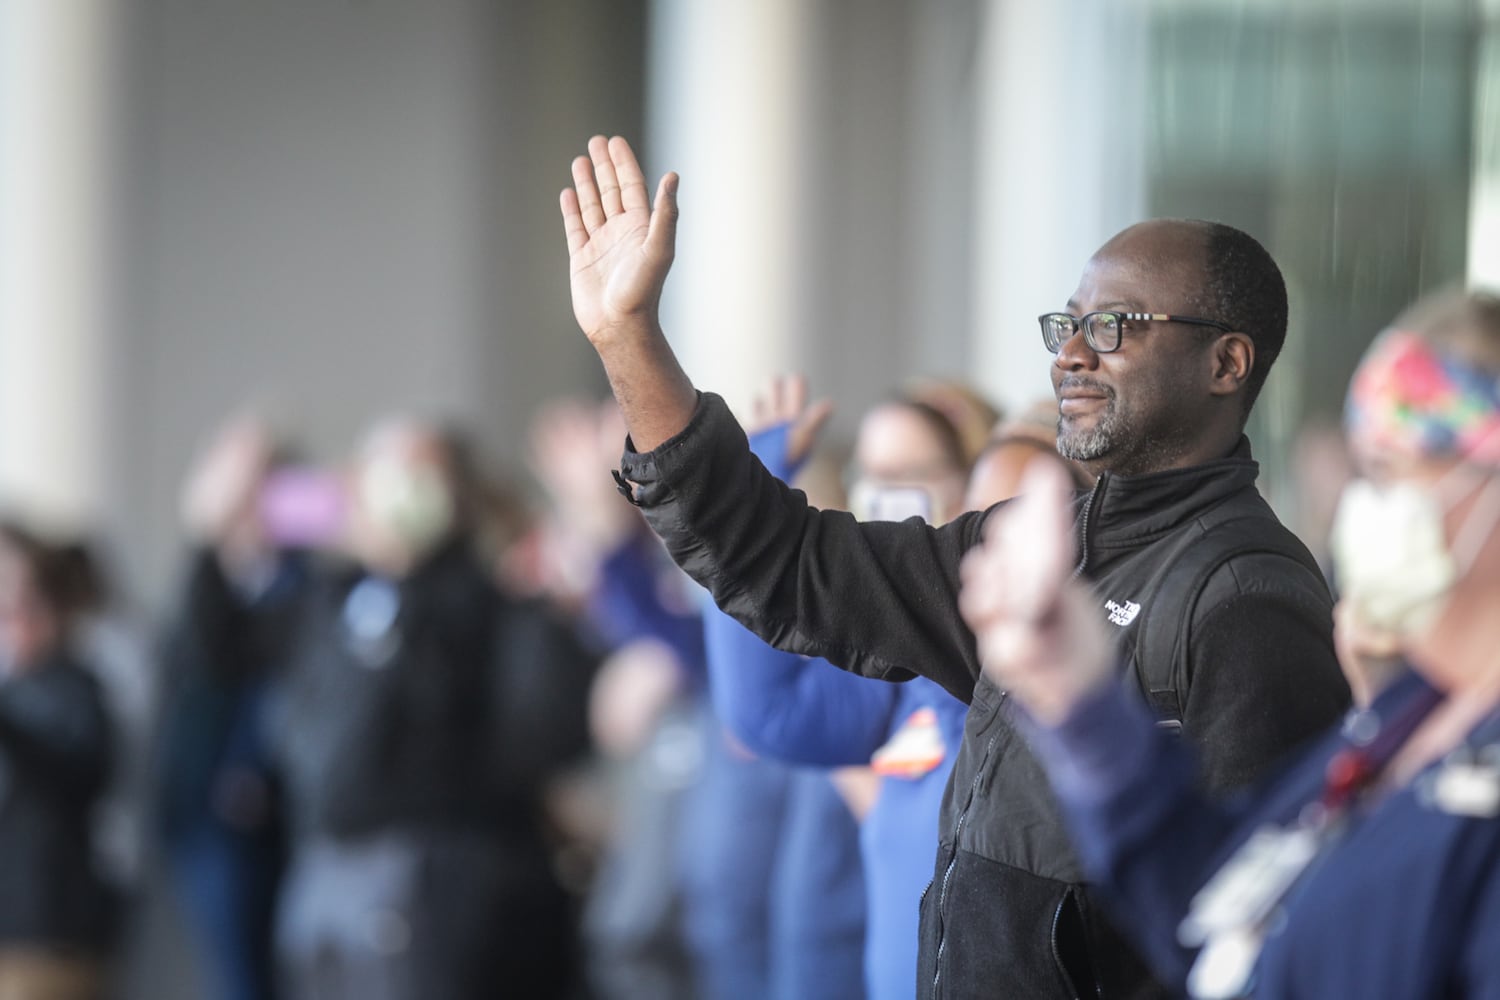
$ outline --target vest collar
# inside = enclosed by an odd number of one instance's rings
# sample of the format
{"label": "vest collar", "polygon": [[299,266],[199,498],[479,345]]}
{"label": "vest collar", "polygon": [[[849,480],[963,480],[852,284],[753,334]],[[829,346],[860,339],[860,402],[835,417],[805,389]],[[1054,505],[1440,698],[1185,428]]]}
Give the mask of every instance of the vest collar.
{"label": "vest collar", "polygon": [[1249,440],[1242,434],[1233,451],[1223,458],[1190,467],[1131,476],[1102,473],[1092,490],[1080,495],[1079,517],[1083,526],[1085,545],[1091,550],[1136,548],[1172,531],[1255,483],[1259,472],[1258,463],[1252,458]]}

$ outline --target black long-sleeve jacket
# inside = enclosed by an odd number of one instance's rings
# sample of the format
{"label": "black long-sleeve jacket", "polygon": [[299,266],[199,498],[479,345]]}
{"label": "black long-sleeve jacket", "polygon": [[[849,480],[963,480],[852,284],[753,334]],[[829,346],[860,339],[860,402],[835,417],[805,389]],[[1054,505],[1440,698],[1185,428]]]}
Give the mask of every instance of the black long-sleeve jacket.
{"label": "black long-sleeve jacket", "polygon": [[[626,450],[621,471],[648,520],[686,571],[710,589],[720,606],[773,645],[830,661],[860,674],[899,682],[921,673],[972,706],[942,814],[934,882],[923,898],[918,997],[1130,997],[1162,995],[1140,962],[1091,903],[1043,774],[1027,748],[1005,694],[982,676],[973,635],[958,614],[959,564],[967,549],[980,541],[986,512],[968,514],[938,529],[917,522],[860,524],[843,512],[819,512],[761,468],[721,399],[704,393],[689,427],[647,455]],[[1234,557],[1201,586],[1188,635],[1188,674],[1176,691],[1182,730],[1201,752],[1207,782],[1221,790],[1249,781],[1289,748],[1335,721],[1349,700],[1332,648],[1330,597],[1311,560],[1258,554]],[[1253,487],[1258,470],[1243,439],[1232,455],[1200,466],[1128,478],[1107,474],[1077,501],[1083,572],[1100,598],[1100,613],[1118,629],[1122,658],[1129,663],[1140,616],[1154,612],[1153,597],[1172,554],[1204,537],[1207,515],[1255,515],[1294,544]]]}
{"label": "black long-sleeve jacket", "polygon": [[465,546],[453,543],[432,556],[403,581],[388,586],[393,618],[385,634],[362,640],[352,622],[358,588],[372,580],[357,573],[340,575],[312,589],[302,608],[283,683],[281,713],[272,734],[296,834],[353,838],[383,830],[452,827],[531,840],[538,836],[539,797],[548,780],[587,749],[585,704],[595,659],[567,624],[542,604],[501,594]]}
{"label": "black long-sleeve jacket", "polygon": [[84,669],[62,656],[0,683],[0,945],[26,945],[99,952],[105,944],[112,918],[110,894],[92,865],[91,809],[103,791],[109,763],[110,732],[101,694],[95,681]]}

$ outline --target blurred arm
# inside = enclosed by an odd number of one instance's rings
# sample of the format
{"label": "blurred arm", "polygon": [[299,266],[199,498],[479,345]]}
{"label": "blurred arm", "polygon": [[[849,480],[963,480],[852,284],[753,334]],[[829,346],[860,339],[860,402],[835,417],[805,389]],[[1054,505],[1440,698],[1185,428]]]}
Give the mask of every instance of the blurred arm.
{"label": "blurred arm", "polygon": [[896,687],[841,671],[824,661],[773,649],[721,611],[705,608],[705,628],[710,691],[717,716],[743,744],[758,754],[795,763],[823,766],[864,765],[886,740],[897,693]]}
{"label": "blurred arm", "polygon": [[[878,683],[837,670],[825,661],[782,652],[770,647],[727,615],[706,603],[704,621],[710,690],[717,716],[741,742],[758,754],[791,762],[823,766],[865,765],[886,738],[898,691],[893,685]],[[826,406],[805,420],[806,385],[799,379],[781,379],[757,399],[757,415],[772,421],[750,436],[750,447],[771,474],[785,483],[793,479],[828,411]]]}

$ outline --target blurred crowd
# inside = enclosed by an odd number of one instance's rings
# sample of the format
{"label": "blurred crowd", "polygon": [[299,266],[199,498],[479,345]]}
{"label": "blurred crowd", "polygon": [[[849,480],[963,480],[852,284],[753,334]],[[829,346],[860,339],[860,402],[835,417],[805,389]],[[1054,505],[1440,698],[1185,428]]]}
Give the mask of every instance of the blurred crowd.
{"label": "blurred crowd", "polygon": [[[966,707],[935,684],[872,685],[822,662],[772,650],[718,610],[672,562],[612,476],[626,430],[614,404],[567,399],[538,412],[530,434],[530,479],[506,483],[487,476],[459,430],[403,416],[377,423],[345,459],[309,462],[291,437],[256,416],[232,416],[204,445],[181,489],[182,569],[171,607],[154,623],[113,588],[90,545],[0,523],[0,885],[0,998],[18,1000],[123,996],[122,967],[139,960],[142,899],[163,878],[194,957],[201,996],[226,1000],[513,996],[578,998],[905,997],[916,968],[916,900],[928,880],[938,810]],[[1029,462],[1055,462],[1055,402],[1005,420],[972,390],[949,380],[916,380],[864,416],[852,451],[819,439],[831,408],[790,375],[768,384],[746,421],[763,462],[825,505],[879,520],[916,516],[935,524],[1010,496]]]}

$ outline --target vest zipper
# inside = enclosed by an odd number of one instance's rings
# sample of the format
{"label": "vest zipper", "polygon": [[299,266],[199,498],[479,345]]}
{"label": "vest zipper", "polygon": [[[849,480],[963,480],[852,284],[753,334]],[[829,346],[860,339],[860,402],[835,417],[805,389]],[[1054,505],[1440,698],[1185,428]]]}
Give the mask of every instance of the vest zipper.
{"label": "vest zipper", "polygon": [[1087,499],[1080,520],[1079,543],[1079,561],[1072,575],[1073,580],[1079,578],[1087,568],[1089,551],[1088,542],[1088,528],[1093,506],[1097,497],[1103,492],[1109,474],[1108,471],[1101,473]]}
{"label": "vest zipper", "polygon": [[[931,994],[933,1000],[937,1000],[942,968],[942,960],[946,945],[945,920],[945,906],[950,880],[956,865],[962,831],[985,773],[987,765],[999,736],[998,732],[991,735],[971,784],[970,795],[955,825],[953,855],[945,869],[940,887],[936,910],[939,923],[939,942],[935,957],[935,968]],[[1000,692],[1002,701],[1006,693]]]}
{"label": "vest zipper", "polygon": [[1073,981],[1062,959],[1058,939],[1058,935],[1063,909],[1068,904],[1068,897],[1066,893],[1055,909],[1051,927],[1050,940],[1054,961],[1072,996],[1073,1000],[1081,1000],[1078,987]]}

